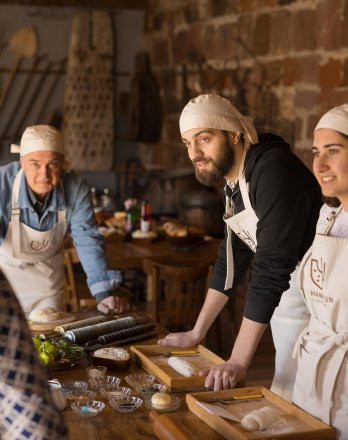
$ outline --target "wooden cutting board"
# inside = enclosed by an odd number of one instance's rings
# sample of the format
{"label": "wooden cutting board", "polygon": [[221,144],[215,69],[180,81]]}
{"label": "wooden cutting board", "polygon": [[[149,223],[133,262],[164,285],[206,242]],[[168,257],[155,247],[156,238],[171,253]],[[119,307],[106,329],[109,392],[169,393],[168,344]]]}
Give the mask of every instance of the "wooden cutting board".
{"label": "wooden cutting board", "polygon": [[73,18],[65,87],[63,124],[66,158],[71,164],[73,169],[87,171],[106,171],[112,169],[114,161],[114,39],[111,13],[95,10],[93,11],[80,11]]}
{"label": "wooden cutting board", "polygon": [[[166,345],[140,345],[131,347],[132,357],[145,371],[155,376],[168,387],[171,392],[178,392],[198,390],[204,390],[205,377],[196,375],[189,377],[184,377],[172,369],[168,364],[168,357],[165,353],[181,351],[177,347]],[[221,364],[225,362],[224,360],[203,346],[200,345],[186,349],[182,349],[183,353],[189,349],[197,352],[193,355],[177,354],[175,355],[191,363],[198,371],[204,368],[208,368],[214,365]]]}
{"label": "wooden cutting board", "polygon": [[[310,415],[296,406],[286,401],[262,386],[257,386],[218,391],[212,391],[188,394],[186,396],[186,402],[189,410],[197,416],[204,422],[226,439],[245,440],[273,440],[278,438],[285,440],[335,440],[335,429]],[[265,430],[250,432],[244,430],[239,422],[229,420],[218,415],[212,414],[200,406],[198,402],[211,403],[229,411],[233,415],[240,420],[245,416],[254,410],[267,406],[275,408],[279,411],[280,418],[278,421]],[[236,397],[245,398],[241,400],[232,400],[227,405],[216,402],[216,399],[232,399]],[[257,395],[258,393],[264,396],[260,399],[247,399],[248,396]]]}

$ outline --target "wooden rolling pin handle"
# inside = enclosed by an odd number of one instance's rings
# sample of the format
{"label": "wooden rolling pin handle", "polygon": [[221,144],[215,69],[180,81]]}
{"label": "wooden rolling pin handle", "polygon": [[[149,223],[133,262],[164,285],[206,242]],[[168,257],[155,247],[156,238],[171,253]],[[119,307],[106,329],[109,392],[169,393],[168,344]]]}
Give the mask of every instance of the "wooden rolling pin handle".
{"label": "wooden rolling pin handle", "polygon": [[153,424],[153,430],[157,437],[161,440],[198,440],[198,438],[188,431],[187,428],[178,421],[173,421],[168,415],[164,414],[159,414],[155,411],[150,411],[150,419]]}

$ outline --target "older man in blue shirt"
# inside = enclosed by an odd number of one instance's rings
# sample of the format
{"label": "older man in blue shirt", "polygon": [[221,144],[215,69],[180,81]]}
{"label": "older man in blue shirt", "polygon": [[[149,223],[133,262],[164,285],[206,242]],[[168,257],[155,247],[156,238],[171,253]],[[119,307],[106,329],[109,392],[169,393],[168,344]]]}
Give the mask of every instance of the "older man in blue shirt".
{"label": "older man in blue shirt", "polygon": [[87,183],[70,169],[68,164],[64,159],[64,147],[63,138],[59,131],[49,125],[38,125],[27,128],[23,134],[20,145],[12,145],[10,151],[20,153],[20,162],[14,162],[0,168],[0,266],[13,288],[25,312],[46,307],[61,308],[64,280],[64,270],[62,248],[63,240],[67,232],[71,233],[83,267],[87,275],[87,281],[90,291],[97,301],[99,310],[105,313],[118,309],[121,300],[116,296],[112,296],[109,292],[118,287],[122,279],[120,272],[115,270],[108,270],[104,252],[104,242],[97,230],[90,195],[90,189]]}

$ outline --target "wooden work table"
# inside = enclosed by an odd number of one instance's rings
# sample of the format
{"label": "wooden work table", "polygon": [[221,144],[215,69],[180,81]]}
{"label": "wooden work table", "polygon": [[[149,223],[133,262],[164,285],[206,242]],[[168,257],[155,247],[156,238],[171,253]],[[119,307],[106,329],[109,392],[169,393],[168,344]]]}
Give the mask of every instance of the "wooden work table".
{"label": "wooden work table", "polygon": [[[134,412],[128,413],[120,413],[107,404],[107,400],[98,394],[95,399],[100,400],[106,403],[106,407],[99,415],[89,418],[82,418],[73,412],[68,401],[68,406],[62,413],[66,421],[70,431],[70,440],[155,440],[158,438],[154,432],[153,424],[150,418],[151,411],[146,408],[145,404]],[[206,438],[213,440],[220,440],[223,438],[207,425],[203,424],[198,417],[188,411],[185,401],[185,393],[176,393],[181,399],[181,406],[177,411],[170,413],[166,413],[170,418],[171,422],[178,425],[179,428],[185,424],[184,430],[191,432],[190,437],[192,440]],[[49,374],[49,378],[56,378],[62,380],[66,380],[70,379],[87,381],[87,376],[85,368],[87,363],[82,362],[82,366],[77,366],[68,370],[58,371],[54,371]],[[132,359],[129,370],[123,372],[119,371],[108,370],[107,374],[116,376],[121,378],[121,382],[120,386],[129,386],[123,378],[127,375],[136,372],[141,372],[143,371]],[[137,341],[134,345],[146,344],[156,344],[158,339],[167,333],[165,329],[156,325],[157,336],[153,338],[141,341]],[[140,395],[133,390],[132,389],[132,395]],[[130,348],[127,345],[121,347]],[[172,439],[176,439],[175,435]]]}
{"label": "wooden work table", "polygon": [[184,261],[190,260],[199,263],[214,262],[217,256],[218,250],[221,240],[213,239],[201,243],[189,251],[179,252],[172,248],[166,240],[160,240],[145,244],[138,244],[136,240],[128,242],[115,242],[106,240],[106,250],[108,265],[113,268],[117,268],[122,270],[129,269],[137,269],[142,267],[142,261],[146,258],[155,258],[159,257],[164,258],[175,256],[178,260],[182,259]]}

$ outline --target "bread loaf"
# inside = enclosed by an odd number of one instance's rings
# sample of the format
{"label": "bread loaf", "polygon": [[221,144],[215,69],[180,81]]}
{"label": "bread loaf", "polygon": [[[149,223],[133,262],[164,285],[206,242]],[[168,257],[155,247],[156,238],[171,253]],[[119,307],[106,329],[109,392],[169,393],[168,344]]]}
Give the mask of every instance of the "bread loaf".
{"label": "bread loaf", "polygon": [[47,308],[33,310],[28,316],[29,320],[34,322],[41,323],[46,323],[50,322],[57,321],[64,318],[64,312],[61,312],[56,309],[52,307],[45,307]]}
{"label": "bread loaf", "polygon": [[169,408],[171,404],[171,397],[168,393],[159,392],[154,394],[151,398],[151,403],[153,407],[154,408],[160,410],[164,410]]}

